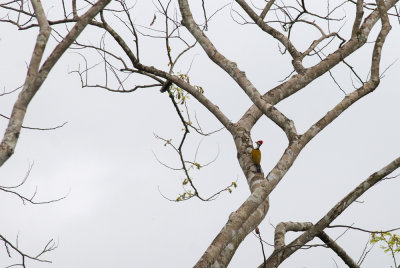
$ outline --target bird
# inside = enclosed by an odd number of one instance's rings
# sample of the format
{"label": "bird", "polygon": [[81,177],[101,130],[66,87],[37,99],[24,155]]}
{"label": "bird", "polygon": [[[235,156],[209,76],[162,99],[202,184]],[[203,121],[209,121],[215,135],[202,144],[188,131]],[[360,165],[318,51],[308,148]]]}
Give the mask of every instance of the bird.
{"label": "bird", "polygon": [[257,147],[252,150],[251,153],[252,159],[255,164],[257,171],[257,173],[261,173],[261,168],[260,164],[261,160],[261,152],[259,148],[264,143],[262,142],[264,141],[260,140],[256,142]]}

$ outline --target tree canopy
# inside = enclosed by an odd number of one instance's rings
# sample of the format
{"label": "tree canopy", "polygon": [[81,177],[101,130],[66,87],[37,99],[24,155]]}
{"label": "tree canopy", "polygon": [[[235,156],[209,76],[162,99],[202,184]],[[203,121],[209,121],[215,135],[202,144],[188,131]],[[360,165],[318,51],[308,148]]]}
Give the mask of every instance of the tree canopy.
{"label": "tree canopy", "polygon": [[[1,37],[2,54],[6,60],[2,67],[4,92],[0,95],[3,135],[0,148],[0,197],[7,206],[0,238],[4,243],[6,265],[34,266],[50,260],[45,256],[59,245],[53,238],[40,250],[38,245],[20,246],[28,240],[18,235],[19,227],[34,233],[46,221],[50,231],[60,237],[60,246],[53,255],[63,252],[56,266],[90,266],[89,259],[98,258],[98,265],[125,265],[195,267],[222,267],[233,266],[282,267],[307,260],[318,266],[344,264],[349,267],[372,266],[386,261],[397,266],[396,257],[399,250],[396,216],[396,188],[399,184],[396,171],[400,165],[398,131],[397,48],[399,9],[397,0],[357,1],[251,1],[237,0],[226,4],[215,1],[148,1],[108,0],[59,2],[11,0],[0,4],[1,22],[5,30]],[[260,173],[250,156],[256,140],[264,140]],[[42,204],[36,215],[21,209],[15,200],[32,205]],[[368,257],[374,244],[379,244],[391,255]],[[65,234],[68,245],[76,250],[61,251]],[[29,216],[33,223],[30,229],[24,223]],[[94,249],[85,251],[85,244]],[[85,252],[79,255],[76,248]]]}

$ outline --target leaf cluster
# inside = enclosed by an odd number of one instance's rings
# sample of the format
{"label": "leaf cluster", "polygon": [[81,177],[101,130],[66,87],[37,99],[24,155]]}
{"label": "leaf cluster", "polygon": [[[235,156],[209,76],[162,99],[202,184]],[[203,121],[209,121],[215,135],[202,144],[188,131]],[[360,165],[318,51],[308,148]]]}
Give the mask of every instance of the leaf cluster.
{"label": "leaf cluster", "polygon": [[[170,87],[170,95],[174,97],[176,101],[182,105],[186,103],[185,102],[188,98],[189,100],[189,94],[183,89],[179,87],[174,84],[173,83]],[[186,74],[179,73],[178,76],[180,79],[189,84],[190,84],[190,79],[188,75]],[[203,87],[195,85],[194,86],[197,90],[199,92],[203,95],[204,91]]]}
{"label": "leaf cluster", "polygon": [[390,252],[395,262],[395,266],[398,268],[400,267],[400,265],[398,266],[397,267],[395,256],[396,255],[400,252],[400,235],[394,234],[390,232],[379,232],[377,233],[372,233],[371,236],[370,242],[371,244],[375,244],[380,243],[380,248],[382,248],[383,249],[385,253]]}

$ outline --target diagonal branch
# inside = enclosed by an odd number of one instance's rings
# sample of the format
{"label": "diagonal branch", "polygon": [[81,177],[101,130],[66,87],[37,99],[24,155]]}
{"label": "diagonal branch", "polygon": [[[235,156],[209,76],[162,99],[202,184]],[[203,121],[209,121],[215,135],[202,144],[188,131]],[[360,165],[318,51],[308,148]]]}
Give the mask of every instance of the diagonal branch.
{"label": "diagonal branch", "polygon": [[[323,117],[306,131],[300,138],[298,141],[289,146],[282,158],[268,176],[270,182],[275,186],[283,176],[274,176],[274,170],[280,168],[278,167],[283,164],[280,162],[287,162],[287,165],[291,165],[305,145],[317,135],[321,131],[344,112],[348,108],[353,104],[363,97],[375,90],[379,84],[379,67],[381,56],[381,52],[385,39],[391,28],[388,20],[384,20],[381,30],[376,40],[373,52],[371,67],[371,79],[358,89],[348,95]],[[284,158],[288,152],[291,157],[289,162]]]}
{"label": "diagonal branch", "polygon": [[15,102],[9,123],[0,146],[0,167],[13,154],[17,143],[22,126],[22,122],[24,118],[28,104],[37,90],[34,86],[34,83],[38,74],[40,63],[42,59],[45,48],[49,38],[51,29],[49,25],[40,1],[36,0],[32,0],[32,4],[34,8],[39,26],[39,33],[38,33],[34,49],[29,65],[25,82],[22,90],[18,97],[17,101]]}
{"label": "diagonal branch", "polygon": [[93,25],[103,28],[110,34],[125,53],[129,58],[133,66],[139,70],[139,72],[142,72],[165,78],[167,80],[161,89],[163,92],[167,91],[171,84],[175,84],[189,93],[208,109],[221,123],[225,127],[230,131],[232,131],[232,124],[229,118],[213,103],[201,92],[195,87],[181,79],[178,76],[170,74],[169,73],[158,69],[152,66],[147,66],[139,62],[132,50],[130,48],[121,36],[108,24],[106,22],[103,16],[101,16],[102,20],[102,23],[97,23]]}
{"label": "diagonal branch", "polygon": [[191,13],[187,0],[179,0],[179,5],[181,12],[183,21],[182,23],[199,43],[210,59],[223,69],[226,73],[230,75],[244,91],[255,105],[268,117],[280,127],[286,134],[290,142],[297,138],[297,133],[293,121],[288,118],[264,99],[256,88],[247,77],[245,73],[238,68],[236,63],[229,60],[218,51],[213,44],[195,22]]}
{"label": "diagonal branch", "polygon": [[313,125],[296,141],[288,146],[281,158],[276,165],[267,176],[267,181],[260,182],[262,184],[266,184],[269,194],[276,186],[290,168],[302,150],[313,138],[338,117],[353,104],[363,97],[375,90],[379,83],[380,82],[374,82],[370,80],[361,87],[348,95],[323,117]]}
{"label": "diagonal branch", "polygon": [[341,247],[332,239],[324,232],[322,231],[318,236],[326,245],[327,246],[333,250],[344,262],[348,267],[353,268],[359,268],[359,265],[347,254],[345,250]]}
{"label": "diagonal branch", "polygon": [[[386,11],[387,10],[383,1],[381,0],[377,0],[378,8],[382,23],[381,29],[376,40],[372,56],[371,71],[371,76],[370,80],[357,90],[350,94],[325,116],[315,124],[301,137],[300,142],[303,146],[342,113],[346,109],[351,106],[354,102],[373,91],[379,84],[380,80],[379,75],[379,68],[382,48],[386,38],[391,28]],[[353,202],[367,190],[380,180],[392,172],[400,166],[400,158],[398,158],[378,172],[373,174],[358,187],[334,207],[329,213],[307,232],[302,235],[288,246],[286,250],[287,254],[280,252],[279,255],[274,252],[268,260],[272,267],[276,267],[286,258],[296,251],[297,247],[289,247],[293,245],[297,246],[305,244],[322,231],[338,216]]]}
{"label": "diagonal branch", "polygon": [[[293,76],[287,81],[266,92],[263,97],[266,101],[272,105],[275,105],[281,101],[302,89],[316,79],[330,70],[354,52],[365,44],[372,29],[380,17],[378,9],[376,9],[365,18],[358,31],[356,36],[352,38],[334,52],[328,55],[324,60],[309,68],[307,68],[303,74],[297,74]],[[256,105],[253,105],[242,117],[238,122],[239,125],[243,124],[252,127],[262,115],[263,114]],[[385,11],[393,7],[399,0],[389,0],[385,2]]]}
{"label": "diagonal branch", "polygon": [[269,201],[268,196],[256,196],[254,191],[253,194],[243,203],[239,209],[231,214],[226,224],[214,240],[194,267],[196,268],[215,267],[227,267],[234,253],[244,238],[261,222],[269,208]]}
{"label": "diagonal branch", "polygon": [[44,50],[50,35],[51,29],[39,0],[32,0],[38,22],[40,28],[36,43],[29,66],[27,76],[22,90],[19,95],[17,100],[14,105],[10,119],[7,128],[0,146],[0,167],[11,157],[14,152],[20,133],[27,108],[34,96],[40,88],[42,84],[51,70],[62,55],[79,35],[87,25],[111,0],[100,0],[94,5],[81,17],[68,34],[55,48],[39,70],[40,63],[42,59]]}

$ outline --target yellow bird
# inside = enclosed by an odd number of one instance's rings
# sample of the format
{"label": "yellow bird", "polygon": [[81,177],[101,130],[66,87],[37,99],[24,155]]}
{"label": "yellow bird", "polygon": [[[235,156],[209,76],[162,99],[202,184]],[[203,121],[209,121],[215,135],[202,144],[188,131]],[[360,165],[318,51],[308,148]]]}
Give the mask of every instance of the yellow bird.
{"label": "yellow bird", "polygon": [[256,167],[258,173],[261,173],[261,168],[260,164],[261,160],[261,152],[259,148],[264,143],[262,142],[264,141],[260,140],[256,142],[257,147],[253,149],[251,153],[253,162],[255,163]]}

